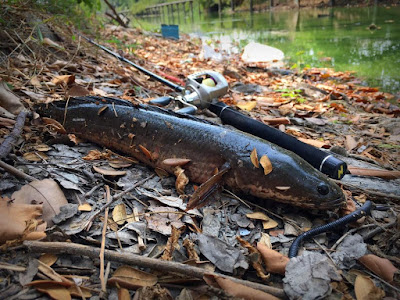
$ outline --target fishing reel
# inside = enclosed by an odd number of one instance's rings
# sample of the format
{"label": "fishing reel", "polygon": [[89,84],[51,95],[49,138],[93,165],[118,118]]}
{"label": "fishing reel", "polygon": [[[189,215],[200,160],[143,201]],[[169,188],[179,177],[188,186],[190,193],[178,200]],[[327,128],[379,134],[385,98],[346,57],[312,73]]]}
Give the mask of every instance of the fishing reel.
{"label": "fishing reel", "polygon": [[178,107],[177,112],[189,114],[195,114],[198,109],[208,108],[213,100],[225,95],[228,90],[228,83],[222,74],[211,70],[199,72],[188,76],[187,78],[185,87],[180,95],[173,97],[167,96],[151,100],[150,103],[155,105],[164,106],[168,105],[173,100],[178,103]]}

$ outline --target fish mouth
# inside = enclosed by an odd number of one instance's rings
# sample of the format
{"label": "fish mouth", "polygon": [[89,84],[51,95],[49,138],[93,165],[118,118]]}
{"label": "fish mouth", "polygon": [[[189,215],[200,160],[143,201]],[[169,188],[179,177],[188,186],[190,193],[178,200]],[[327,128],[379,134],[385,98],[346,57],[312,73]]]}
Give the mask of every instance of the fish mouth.
{"label": "fish mouth", "polygon": [[346,202],[344,197],[342,196],[330,201],[322,203],[321,204],[318,208],[321,209],[327,209],[343,207],[344,206]]}

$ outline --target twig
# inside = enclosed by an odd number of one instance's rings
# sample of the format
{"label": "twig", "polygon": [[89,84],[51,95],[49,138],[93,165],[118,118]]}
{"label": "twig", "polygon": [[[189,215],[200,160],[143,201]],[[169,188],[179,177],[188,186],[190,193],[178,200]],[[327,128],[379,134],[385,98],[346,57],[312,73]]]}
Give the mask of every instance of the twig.
{"label": "twig", "polygon": [[357,228],[354,228],[346,232],[342,237],[338,239],[335,243],[330,249],[331,250],[335,250],[338,245],[349,235],[357,231],[362,229],[377,226],[374,224],[366,224],[362,226]]}
{"label": "twig", "polygon": [[366,270],[362,270],[366,273],[371,276],[380,281],[397,292],[400,293],[400,289],[399,289],[394,286],[390,284],[386,281],[378,276],[377,276],[374,274]]}
{"label": "twig", "polygon": [[[107,260],[118,262],[130,265],[134,265],[164,272],[176,273],[196,278],[203,279],[204,275],[209,274],[219,276],[249,287],[260,290],[278,297],[286,298],[284,291],[281,289],[228,276],[209,271],[199,268],[175,262],[167,261],[163,261],[158,259],[127,253],[120,253],[106,249],[104,255]],[[57,254],[69,254],[79,256],[87,256],[91,258],[99,258],[100,249],[93,247],[74,243],[56,242],[23,241],[24,246],[26,246],[30,252],[41,252]]]}
{"label": "twig", "polygon": [[[100,277],[102,292],[106,293],[106,283],[104,277],[104,256],[105,246],[106,236],[105,238],[107,228],[109,207],[107,207],[105,211],[103,229],[102,228],[102,233],[101,248],[99,258],[100,256]],[[105,186],[106,193],[107,203],[111,202],[110,189],[108,185]]]}
{"label": "twig", "polygon": [[37,179],[27,174],[4,162],[0,160],[0,167],[7,171],[9,173],[19,178],[24,179],[28,181],[33,181],[37,180]]}
{"label": "twig", "polygon": [[86,230],[90,230],[89,229],[94,219],[104,210],[108,207],[114,202],[137,187],[143,184],[147,181],[155,176],[155,174],[153,174],[148,177],[136,183],[132,186],[126,190],[112,197],[111,198],[110,202],[107,203],[100,208],[96,213],[91,216],[85,225]]}
{"label": "twig", "polygon": [[13,129],[11,133],[8,135],[0,146],[0,159],[6,157],[11,151],[14,144],[15,144],[17,140],[20,136],[25,122],[26,116],[28,115],[28,111],[22,110],[18,115]]}
{"label": "twig", "polygon": [[363,236],[364,241],[366,241],[370,239],[381,232],[390,227],[395,225],[397,222],[396,220],[392,222],[384,225],[382,226],[380,226],[369,232]]}
{"label": "twig", "polygon": [[339,184],[352,188],[359,190],[365,193],[370,195],[384,198],[393,200],[400,201],[400,196],[393,194],[379,192],[362,188],[352,184],[344,182],[340,180],[330,179],[333,181],[338,184]]}

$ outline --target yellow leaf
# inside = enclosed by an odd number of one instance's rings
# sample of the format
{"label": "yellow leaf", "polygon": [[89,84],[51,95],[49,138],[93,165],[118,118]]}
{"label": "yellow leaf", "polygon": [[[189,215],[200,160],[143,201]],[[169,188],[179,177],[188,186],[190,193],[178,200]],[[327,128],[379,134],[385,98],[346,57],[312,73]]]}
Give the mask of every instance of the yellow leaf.
{"label": "yellow leaf", "polygon": [[236,106],[243,110],[250,111],[256,107],[257,103],[257,101],[251,101],[249,102],[242,102],[237,104]]}
{"label": "yellow leaf", "polygon": [[370,300],[378,300],[382,299],[385,295],[385,292],[379,288],[375,286],[374,282],[368,277],[360,275],[359,274],[356,278],[354,286],[356,297],[357,300],[369,299]]}
{"label": "yellow leaf", "polygon": [[246,214],[246,217],[250,219],[255,219],[264,221],[268,221],[271,219],[268,216],[261,212],[253,212],[255,213],[250,213]]}
{"label": "yellow leaf", "polygon": [[48,156],[45,154],[39,151],[35,151],[37,152],[30,152],[23,154],[23,158],[26,160],[31,161],[36,161],[36,162],[48,159]]}
{"label": "yellow leaf", "polygon": [[256,168],[259,168],[259,162],[257,154],[257,151],[255,147],[251,153],[250,157],[251,161]]}
{"label": "yellow leaf", "polygon": [[125,204],[121,203],[121,204],[116,205],[112,213],[112,217],[115,222],[119,225],[121,225],[125,223],[127,219],[127,216]]}
{"label": "yellow leaf", "polygon": [[48,266],[50,266],[54,264],[57,261],[58,257],[56,255],[48,253],[44,253],[46,254],[41,255],[39,259],[40,261]]}
{"label": "yellow leaf", "polygon": [[275,220],[271,219],[267,221],[263,221],[263,228],[266,229],[270,229],[274,228],[278,226],[278,224]]}
{"label": "yellow leaf", "polygon": [[273,170],[272,165],[269,159],[266,155],[263,155],[260,159],[260,163],[264,170],[264,175],[268,175]]}
{"label": "yellow leaf", "polygon": [[89,203],[85,203],[83,204],[78,206],[78,210],[81,211],[91,211],[92,209],[91,205]]}

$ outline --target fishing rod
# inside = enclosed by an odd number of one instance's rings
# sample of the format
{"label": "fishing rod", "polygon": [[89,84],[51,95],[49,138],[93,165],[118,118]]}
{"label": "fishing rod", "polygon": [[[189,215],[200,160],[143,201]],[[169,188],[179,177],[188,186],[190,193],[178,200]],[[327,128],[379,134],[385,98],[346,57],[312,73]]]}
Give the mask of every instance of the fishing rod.
{"label": "fishing rod", "polygon": [[81,35],[85,39],[90,43],[100,48],[106,52],[124,62],[129,64],[150,77],[171,88],[175,91],[182,94],[174,98],[166,96],[151,100],[150,103],[157,105],[164,106],[168,105],[171,101],[176,100],[185,106],[177,111],[183,113],[194,114],[198,108],[207,108],[214,113],[221,119],[223,123],[228,124],[242,131],[252,134],[293,152],[301,157],[309,163],[315,168],[332,178],[340,180],[348,172],[346,163],[330,154],[303,142],[279,130],[247,116],[241,113],[222,102],[218,102],[218,98],[226,94],[228,90],[228,84],[225,78],[221,74],[210,70],[197,73],[188,76],[186,80],[186,86],[183,87],[155,74],[123,57],[115,52],[95,42],[91,39]]}

